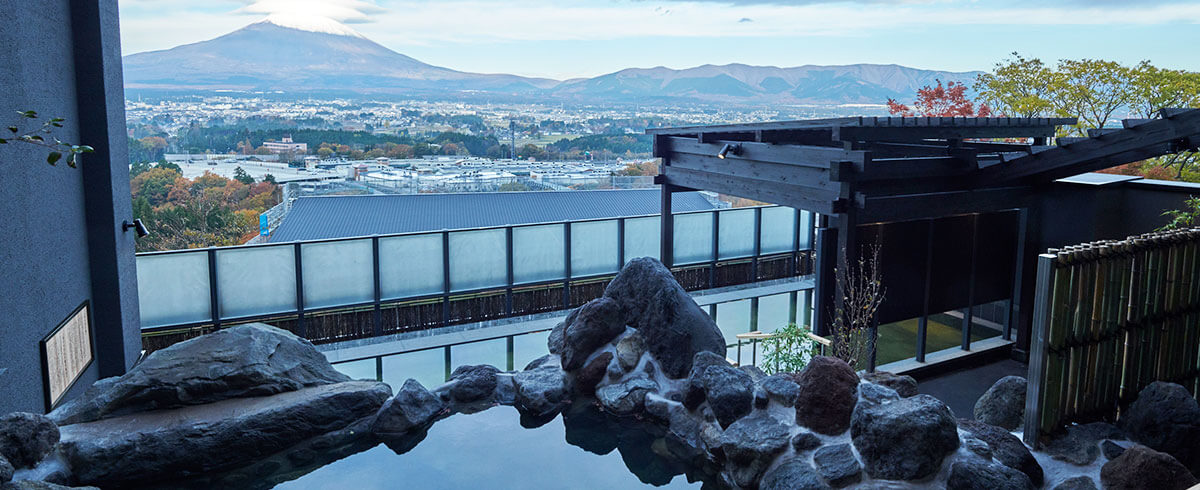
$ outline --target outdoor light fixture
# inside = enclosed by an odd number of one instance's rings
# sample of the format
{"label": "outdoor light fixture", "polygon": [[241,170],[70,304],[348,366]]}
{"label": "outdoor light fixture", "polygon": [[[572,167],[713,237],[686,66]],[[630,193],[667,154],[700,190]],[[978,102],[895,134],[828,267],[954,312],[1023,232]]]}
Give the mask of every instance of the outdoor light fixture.
{"label": "outdoor light fixture", "polygon": [[725,159],[727,155],[731,153],[736,156],[740,154],[741,150],[741,144],[725,144],[717,155],[717,157],[721,159]]}
{"label": "outdoor light fixture", "polygon": [[141,219],[136,219],[132,222],[127,220],[123,222],[122,226],[123,230],[127,232],[130,228],[134,228],[136,230],[136,234],[138,238],[142,238],[148,236],[149,232],[143,223]]}

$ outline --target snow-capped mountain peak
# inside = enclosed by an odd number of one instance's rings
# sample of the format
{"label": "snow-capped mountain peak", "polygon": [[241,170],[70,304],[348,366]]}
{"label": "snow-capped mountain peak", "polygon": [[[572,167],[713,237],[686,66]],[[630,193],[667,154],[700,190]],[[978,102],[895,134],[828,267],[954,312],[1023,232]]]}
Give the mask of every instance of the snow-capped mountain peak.
{"label": "snow-capped mountain peak", "polygon": [[274,13],[258,23],[267,23],[282,27],[318,33],[356,37],[366,39],[366,37],[342,23],[330,18],[316,15],[296,13]]}

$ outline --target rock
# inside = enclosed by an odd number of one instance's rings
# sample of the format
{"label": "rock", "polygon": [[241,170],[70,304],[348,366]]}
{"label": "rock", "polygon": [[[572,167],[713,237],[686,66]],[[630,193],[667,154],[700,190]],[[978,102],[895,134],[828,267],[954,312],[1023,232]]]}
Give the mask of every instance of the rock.
{"label": "rock", "polygon": [[796,452],[800,452],[809,451],[817,448],[822,445],[822,441],[816,434],[807,431],[803,431],[796,434],[791,438],[791,443]]}
{"label": "rock", "polygon": [[991,448],[985,441],[972,436],[963,436],[961,440],[963,447],[979,456],[985,460],[991,460],[993,456]]}
{"label": "rock", "polygon": [[1167,453],[1157,451],[1139,444],[1126,449],[1120,456],[1104,464],[1101,470],[1101,483],[1106,490],[1125,490],[1144,489],[1167,490],[1183,490],[1200,483],[1188,470],[1185,466]]}
{"label": "rock", "polygon": [[729,365],[721,366],[710,366],[704,371],[703,380],[705,396],[714,415],[722,428],[727,428],[736,420],[746,415],[752,410],[753,396],[753,381],[748,374]]}
{"label": "rock", "polygon": [[756,366],[754,365],[742,365],[737,368],[750,375],[752,380],[757,383],[764,378],[767,377],[766,373]]}
{"label": "rock", "polygon": [[1054,459],[1081,466],[1090,464],[1098,458],[1100,453],[1098,445],[1101,440],[1113,438],[1121,438],[1122,435],[1118,429],[1110,424],[1098,422],[1088,424],[1069,426],[1065,435],[1060,436],[1050,440],[1043,450]]}
{"label": "rock", "polygon": [[595,387],[604,377],[608,370],[608,367],[614,356],[611,352],[602,352],[593,358],[582,368],[575,372],[574,381],[575,379],[574,388],[584,394],[591,394],[595,392]]}
{"label": "rock", "polygon": [[759,384],[764,390],[769,398],[787,407],[793,407],[799,395],[799,385],[786,376],[778,375],[772,375],[762,379]]}
{"label": "rock", "polygon": [[552,354],[548,354],[531,361],[525,366],[523,370],[528,371],[549,365],[558,365],[556,356]]}
{"label": "rock", "polygon": [[815,356],[801,373],[797,375],[795,380],[799,387],[799,395],[796,402],[797,423],[820,433],[828,435],[837,435],[849,428],[851,416],[857,399],[858,377],[850,366],[839,359],[825,356]]}
{"label": "rock", "polygon": [[769,405],[770,400],[765,390],[760,387],[755,387],[753,390],[753,407],[760,409],[766,409]]}
{"label": "rock", "polygon": [[1092,478],[1087,476],[1081,475],[1062,481],[1052,489],[1055,490],[1099,490]]}
{"label": "rock", "polygon": [[636,328],[644,337],[647,349],[659,363],[664,374],[673,379],[683,379],[692,368],[693,359],[697,353],[706,351],[724,356],[726,349],[724,338],[712,318],[703,310],[696,303],[676,281],[671,272],[656,259],[644,257],[631,260],[607,286],[604,296],[619,304],[625,324]]}
{"label": "rock", "polygon": [[976,420],[1009,430],[1015,430],[1021,427],[1024,415],[1027,382],[1025,378],[1017,376],[1005,376],[992,385],[978,400],[974,407],[974,416]]}
{"label": "rock", "polygon": [[570,312],[563,322],[558,323],[551,331],[548,336],[547,343],[548,351],[553,355],[561,356],[563,350],[566,324],[570,323],[579,310],[575,309]]}
{"label": "rock", "polygon": [[624,416],[632,415],[643,410],[646,394],[658,389],[657,383],[645,376],[636,376],[621,383],[607,385],[596,390],[596,398],[603,407],[615,415]]}
{"label": "rock", "polygon": [[624,377],[625,372],[620,366],[619,362],[609,363],[607,370],[607,376],[611,382],[617,382]]}
{"label": "rock", "polygon": [[501,372],[496,374],[496,388],[494,392],[494,402],[497,404],[513,406],[516,404],[517,392],[517,388],[514,379],[514,373]]}
{"label": "rock", "polygon": [[453,400],[460,403],[471,403],[490,399],[495,393],[497,386],[497,376],[499,369],[490,365],[465,365],[457,367],[452,373],[450,380],[444,385],[438,388],[439,393],[443,391]]}
{"label": "rock", "polygon": [[145,411],[208,403],[231,398],[263,396],[350,380],[347,376],[335,370],[326,359],[310,342],[284,330],[260,323],[230,327],[152,352],[145,360],[117,379],[96,384],[80,396],[67,402],[48,415],[59,425],[93,421],[109,417]]}
{"label": "rock", "polygon": [[958,449],[959,439],[955,422],[948,408],[940,401],[929,395],[918,395],[884,404],[859,404],[854,411],[850,430],[854,445],[861,457],[868,473],[876,479],[903,480],[917,480],[925,478],[937,472],[944,458]]}
{"label": "rock", "polygon": [[1033,485],[1040,487],[1045,479],[1043,469],[1029,450],[1018,437],[1003,429],[973,420],[965,419],[958,420],[959,428],[969,433],[974,437],[987,443],[991,450],[992,456],[1000,463],[1020,471],[1028,476]]}
{"label": "rock", "polygon": [[1101,444],[1101,451],[1105,458],[1110,460],[1114,459],[1124,452],[1125,448],[1110,440],[1104,440]]}
{"label": "rock", "polygon": [[[165,478],[180,479],[201,476],[246,465],[316,437],[340,430],[374,415],[392,394],[387,384],[364,381],[350,381],[341,383],[311,387],[264,397],[231,399],[204,405],[141,413],[62,427],[61,451],[77,482],[115,487],[160,484]],[[351,436],[361,438],[362,432]]]}
{"label": "rock", "polygon": [[415,379],[409,378],[402,386],[393,397],[386,401],[371,424],[370,430],[374,433],[381,436],[394,436],[406,433],[415,428],[423,428],[432,422],[438,414],[446,408],[445,403],[438,397],[429,391]]}
{"label": "rock", "polygon": [[1200,406],[1185,388],[1175,383],[1153,382],[1140,392],[1137,399],[1121,415],[1118,424],[1126,433],[1130,439],[1153,449],[1170,454],[1196,474],[1200,474],[1200,412]]}
{"label": "rock", "polygon": [[562,370],[553,366],[547,366],[538,369],[516,373],[513,378],[516,385],[516,408],[537,417],[545,417],[559,412],[567,401],[566,376]]}
{"label": "rock", "polygon": [[723,434],[721,447],[726,457],[733,462],[744,465],[756,462],[768,462],[776,455],[782,452],[788,446],[790,437],[789,428],[763,412],[754,416],[742,418],[729,426]]}
{"label": "rock", "polygon": [[821,490],[831,488],[822,481],[814,468],[801,458],[790,458],[766,472],[763,476],[759,486],[759,490]]}
{"label": "rock", "polygon": [[1001,464],[977,461],[954,462],[951,468],[950,474],[946,482],[946,490],[1032,490],[1034,487],[1028,476],[1017,470]]}
{"label": "rock", "polygon": [[685,392],[683,403],[689,410],[693,410],[698,406],[705,401],[704,374],[706,369],[711,366],[731,366],[724,357],[711,352],[704,351],[697,353],[694,357]]}
{"label": "rock", "polygon": [[38,414],[23,412],[13,412],[0,417],[0,455],[10,464],[17,469],[34,467],[52,451],[60,439],[60,432],[55,423],[45,416]]}
{"label": "rock", "polygon": [[859,482],[862,478],[862,469],[854,454],[850,444],[840,444],[822,447],[814,453],[813,460],[818,473],[833,487],[840,488]]}
{"label": "rock", "polygon": [[565,325],[563,346],[561,354],[563,368],[568,371],[573,371],[583,366],[587,358],[600,347],[608,343],[626,330],[620,306],[613,300],[601,297],[588,302],[576,310]]}
{"label": "rock", "polygon": [[636,331],[631,334],[624,337],[617,343],[616,348],[617,353],[616,357],[621,368],[625,371],[631,371],[637,366],[642,356],[646,350],[646,345],[641,334]]}
{"label": "rock", "polygon": [[100,490],[96,487],[91,486],[81,487],[72,487],[45,481],[27,480],[17,480],[3,486],[1,490]]}
{"label": "rock", "polygon": [[887,387],[897,392],[900,397],[910,397],[917,394],[917,382],[912,376],[904,375],[897,375],[893,373],[882,371],[875,371],[861,374],[860,378],[864,381]]}
{"label": "rock", "polygon": [[12,480],[15,470],[12,464],[4,457],[0,455],[0,486]]}
{"label": "rock", "polygon": [[863,382],[858,385],[858,403],[869,403],[878,404],[894,400],[901,398],[899,394],[890,388],[869,382]]}

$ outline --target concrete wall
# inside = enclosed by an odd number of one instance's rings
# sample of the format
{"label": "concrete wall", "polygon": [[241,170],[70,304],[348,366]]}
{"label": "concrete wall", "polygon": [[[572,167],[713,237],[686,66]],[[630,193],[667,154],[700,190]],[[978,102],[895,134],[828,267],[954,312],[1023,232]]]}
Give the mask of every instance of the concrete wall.
{"label": "concrete wall", "polygon": [[98,378],[121,374],[137,357],[139,349],[133,234],[121,230],[121,221],[131,218],[116,1],[29,0],[7,3],[0,11],[0,45],[8,48],[0,73],[0,128],[21,122],[16,110],[35,110],[44,116],[66,118],[65,127],[54,132],[61,140],[92,145],[97,153],[84,156],[76,170],[61,162],[55,168],[45,163],[48,150],[25,144],[0,145],[0,405],[0,414],[15,410],[45,411],[39,342],[85,300],[91,303],[96,360],[68,396],[79,393]]}

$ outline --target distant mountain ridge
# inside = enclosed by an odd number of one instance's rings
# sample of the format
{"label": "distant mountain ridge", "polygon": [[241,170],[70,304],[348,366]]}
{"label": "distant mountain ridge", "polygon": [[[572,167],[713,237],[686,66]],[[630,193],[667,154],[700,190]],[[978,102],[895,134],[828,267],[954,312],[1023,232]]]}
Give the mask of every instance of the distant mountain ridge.
{"label": "distant mountain ridge", "polygon": [[657,100],[697,101],[715,103],[807,104],[883,103],[888,98],[911,99],[917,89],[938,80],[968,82],[980,72],[955,72],[915,69],[898,65],[859,64],[832,66],[809,65],[787,68],[739,64],[707,65],[679,70],[662,67],[628,69],[592,78],[560,81],[503,74],[470,73],[427,64],[384,47],[337,23],[306,25],[270,18],[213,39],[164,50],[133,54],[124,57],[125,88],[181,90],[246,90],[303,92],[328,91],[398,95],[483,93],[580,101],[645,102]]}

